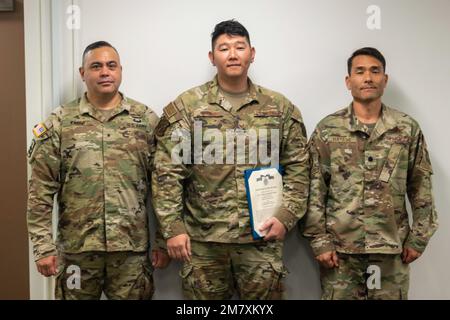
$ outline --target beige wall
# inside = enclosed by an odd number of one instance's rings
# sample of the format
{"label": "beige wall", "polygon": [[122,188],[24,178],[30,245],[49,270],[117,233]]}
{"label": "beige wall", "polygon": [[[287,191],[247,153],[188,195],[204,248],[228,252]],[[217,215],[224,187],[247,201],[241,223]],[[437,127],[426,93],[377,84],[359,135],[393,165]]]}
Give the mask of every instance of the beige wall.
{"label": "beige wall", "polygon": [[25,88],[24,41],[23,0],[16,0],[14,12],[0,12],[0,137],[0,253],[1,257],[0,268],[0,299],[29,299],[28,245],[26,227],[26,192],[27,188],[26,181],[27,177],[26,168],[26,121]]}

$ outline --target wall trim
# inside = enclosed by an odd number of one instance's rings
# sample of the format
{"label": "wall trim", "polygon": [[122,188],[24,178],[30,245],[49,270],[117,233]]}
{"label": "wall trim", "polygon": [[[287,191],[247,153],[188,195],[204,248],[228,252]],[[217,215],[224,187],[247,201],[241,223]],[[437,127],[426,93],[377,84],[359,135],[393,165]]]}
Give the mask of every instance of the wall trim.
{"label": "wall trim", "polygon": [[[78,51],[79,36],[76,30],[67,29],[66,22],[69,16],[67,12],[69,5],[79,5],[79,0],[24,0],[25,59],[26,87],[26,111],[27,145],[30,145],[32,138],[32,129],[34,125],[46,119],[52,111],[59,105],[74,99],[77,93],[77,72],[75,55]],[[29,258],[30,264],[29,268],[30,278],[30,299],[53,299],[54,280],[41,276],[36,269],[32,252],[32,246],[30,242]],[[56,214],[53,214],[53,226],[56,227]],[[28,167],[28,179],[31,174]]]}

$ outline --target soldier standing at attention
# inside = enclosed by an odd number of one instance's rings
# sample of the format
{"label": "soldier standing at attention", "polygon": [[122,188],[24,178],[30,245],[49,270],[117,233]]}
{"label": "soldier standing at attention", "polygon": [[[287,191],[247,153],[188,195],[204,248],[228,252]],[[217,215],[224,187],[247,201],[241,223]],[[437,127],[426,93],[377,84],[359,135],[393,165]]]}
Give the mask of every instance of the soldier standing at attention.
{"label": "soldier standing at attention", "polygon": [[[438,224],[432,194],[431,178],[432,168],[423,134],[417,122],[409,116],[383,104],[381,99],[388,80],[385,58],[376,48],[363,48],[354,52],[348,60],[348,75],[345,82],[354,99],[350,106],[324,118],[317,126],[309,142],[311,169],[310,195],[303,233],[308,239],[321,267],[322,299],[407,299],[409,283],[409,264],[417,259],[424,251]],[[410,228],[405,202],[406,193],[411,203],[413,220]]]}
{"label": "soldier standing at attention", "polygon": [[[87,46],[83,54],[83,64],[79,71],[88,91],[80,98],[56,109],[45,122],[37,125],[33,130],[34,138],[28,154],[31,168],[28,203],[28,228],[33,247],[38,272],[47,277],[56,275],[55,298],[60,299],[99,299],[103,290],[108,299],[151,299],[153,292],[152,265],[149,260],[149,236],[146,200],[149,193],[150,176],[154,151],[154,131],[158,118],[154,112],[146,106],[123,95],[119,90],[122,77],[122,68],[117,51],[108,42],[100,41]],[[169,258],[165,250],[154,248],[152,255],[153,267],[162,268],[167,266]],[[59,214],[56,245],[52,238],[52,218],[53,200],[56,193],[59,207]],[[78,286],[74,279],[73,274],[80,275]]]}
{"label": "soldier standing at attention", "polygon": [[[189,299],[230,299],[236,290],[241,299],[281,299],[283,295],[283,280],[286,271],[282,261],[283,240],[287,231],[293,228],[306,211],[309,177],[309,162],[306,147],[306,132],[300,112],[290,101],[280,94],[252,83],[248,77],[248,70],[255,57],[255,49],[251,46],[248,31],[238,21],[230,20],[217,24],[212,35],[212,49],[209,53],[210,62],[217,68],[217,75],[213,80],[183,93],[166,107],[156,130],[157,148],[155,156],[155,169],[152,174],[153,201],[170,257],[185,261],[181,273],[184,296]],[[280,149],[273,150],[285,172],[283,179],[283,205],[276,215],[266,220],[261,230],[268,231],[264,238],[256,240],[252,237],[244,174],[244,170],[264,166],[259,159],[256,164],[249,161],[250,147],[235,147],[233,143],[243,137],[248,142],[245,132],[252,130],[273,130],[279,134],[276,142]],[[187,132],[194,141],[197,134],[207,140],[208,132],[218,132],[214,144],[225,140],[227,145],[216,149],[216,162],[197,161],[195,149],[190,156],[183,155],[186,161],[174,161],[172,153],[177,152],[178,142],[173,142],[178,131]],[[201,151],[205,151],[211,146],[204,143]],[[270,136],[263,139],[274,139]]]}

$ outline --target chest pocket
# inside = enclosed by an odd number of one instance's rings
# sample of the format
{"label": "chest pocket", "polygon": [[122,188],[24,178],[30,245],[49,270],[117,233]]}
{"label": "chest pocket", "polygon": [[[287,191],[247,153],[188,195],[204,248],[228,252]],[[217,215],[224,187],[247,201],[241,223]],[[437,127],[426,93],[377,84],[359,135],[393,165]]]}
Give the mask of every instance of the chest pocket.
{"label": "chest pocket", "polygon": [[[191,134],[192,143],[194,143],[194,148],[198,148],[198,140],[201,136],[201,150],[197,149],[194,149],[194,162],[198,163],[215,164],[220,164],[225,162],[225,149],[224,144],[226,140],[226,130],[233,127],[229,120],[227,118],[222,112],[215,110],[195,110],[193,113],[193,122],[192,126],[193,130]],[[201,159],[195,158],[199,155],[201,155]],[[197,152],[201,151],[200,154]]]}
{"label": "chest pocket", "polygon": [[344,191],[350,188],[354,185],[360,182],[363,178],[360,170],[358,170],[358,147],[356,138],[352,137],[337,137],[329,137],[328,142],[329,142],[331,154],[330,153],[331,161],[330,160],[331,168],[331,177],[330,186],[332,190]]}
{"label": "chest pocket", "polygon": [[149,130],[145,124],[131,123],[125,124],[120,125],[117,129],[117,144],[122,146],[124,148],[130,148],[134,151],[140,151],[144,150],[148,148],[149,134],[148,135]]}
{"label": "chest pocket", "polygon": [[260,110],[254,113],[253,118],[254,116],[254,127],[256,128],[267,129],[281,129],[281,119],[282,113],[277,109],[270,109],[266,110]]}
{"label": "chest pocket", "polygon": [[266,108],[257,110],[252,114],[251,125],[249,122],[249,127],[254,133],[256,137],[258,148],[252,148],[251,142],[249,147],[253,154],[257,153],[258,161],[258,165],[269,165],[269,163],[277,163],[279,160],[280,149],[282,145],[283,133],[282,122],[282,112],[277,108]]}
{"label": "chest pocket", "polygon": [[194,112],[193,116],[194,118],[194,128],[197,127],[197,128],[201,125],[203,130],[208,129],[219,129],[219,130],[223,128],[225,124],[225,120],[223,114],[218,111],[214,111],[204,110],[202,111]]}
{"label": "chest pocket", "polygon": [[396,143],[391,146],[388,155],[382,168],[379,176],[379,180],[383,182],[388,184],[394,194],[404,195],[406,191],[407,173],[407,155],[404,154],[405,146],[402,144]]}
{"label": "chest pocket", "polygon": [[194,140],[198,138],[197,134],[201,132],[203,150],[211,144],[211,147],[221,149],[223,142],[225,138],[225,130],[231,127],[229,123],[226,120],[223,114],[218,111],[203,110],[194,112],[193,116],[194,120],[193,129],[194,127]]}
{"label": "chest pocket", "polygon": [[401,149],[402,149],[402,145],[398,144],[395,144],[391,146],[391,147],[383,167],[380,173],[379,180],[383,182],[389,182],[390,178],[397,163],[399,158]]}

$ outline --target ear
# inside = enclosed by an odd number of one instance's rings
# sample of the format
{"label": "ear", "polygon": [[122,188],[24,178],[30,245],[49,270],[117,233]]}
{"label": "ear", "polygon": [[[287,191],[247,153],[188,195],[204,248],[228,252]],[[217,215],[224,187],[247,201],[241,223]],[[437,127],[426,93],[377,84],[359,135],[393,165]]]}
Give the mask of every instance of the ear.
{"label": "ear", "polygon": [[350,77],[348,74],[345,78],[345,80],[346,86],[348,90],[351,90],[350,81]]}
{"label": "ear", "polygon": [[83,82],[85,81],[84,76],[84,68],[82,67],[80,67],[79,70],[80,75]]}
{"label": "ear", "polygon": [[251,61],[253,64],[255,57],[256,51],[254,47],[252,47],[251,50]]}
{"label": "ear", "polygon": [[386,88],[388,81],[389,78],[387,74],[385,74],[384,88]]}
{"label": "ear", "polygon": [[214,55],[212,51],[209,51],[208,56],[210,61],[213,66],[215,66],[214,57]]}

